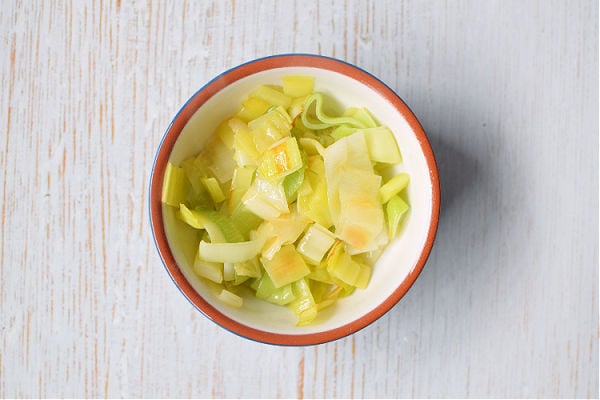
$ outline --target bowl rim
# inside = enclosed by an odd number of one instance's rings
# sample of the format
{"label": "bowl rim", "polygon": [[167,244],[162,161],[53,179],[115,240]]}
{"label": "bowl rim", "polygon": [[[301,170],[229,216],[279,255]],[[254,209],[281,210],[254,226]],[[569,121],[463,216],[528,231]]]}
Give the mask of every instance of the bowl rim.
{"label": "bowl rim", "polygon": [[[254,59],[235,66],[219,74],[195,92],[183,105],[175,115],[165,132],[159,144],[153,161],[149,182],[149,215],[152,234],[155,245],[164,266],[175,285],[194,307],[205,316],[223,328],[239,336],[262,343],[286,346],[301,346],[321,344],[343,338],[364,328],[377,320],[394,307],[413,285],[424,267],[432,249],[438,227],[440,208],[440,183],[436,161],[429,141],[423,128],[413,112],[397,93],[374,75],[359,67],[346,61],[328,56],[306,53],[284,53]],[[270,332],[247,326],[223,314],[206,301],[202,297],[187,280],[179,268],[168,244],[163,222],[161,196],[164,173],[173,148],[181,132],[188,121],[201,106],[228,85],[248,76],[267,70],[286,67],[308,67],[337,72],[360,82],[376,92],[393,106],[406,120],[419,143],[428,167],[432,193],[431,221],[427,231],[426,240],[414,267],[406,277],[384,301],[364,315],[346,324],[329,330],[312,333],[286,334]]]}

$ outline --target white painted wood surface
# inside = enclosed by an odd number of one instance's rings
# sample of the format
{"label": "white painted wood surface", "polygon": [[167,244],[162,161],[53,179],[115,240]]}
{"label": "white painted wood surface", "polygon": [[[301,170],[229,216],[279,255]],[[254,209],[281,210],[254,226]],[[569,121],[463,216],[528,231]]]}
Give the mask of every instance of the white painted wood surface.
{"label": "white painted wood surface", "polygon": [[[0,397],[598,397],[598,1],[279,1],[5,1],[0,3],[0,171],[2,183],[0,254]],[[403,97],[423,123],[437,155],[442,182],[443,206],[437,241],[426,268],[407,296],[380,320],[352,337],[316,347],[282,348],[254,343],[222,330],[198,313],[172,284],[157,255],[149,228],[147,186],[155,151],[172,116],[193,92],[221,71],[256,57],[285,52],[309,52],[338,57],[359,65],[384,80]]]}

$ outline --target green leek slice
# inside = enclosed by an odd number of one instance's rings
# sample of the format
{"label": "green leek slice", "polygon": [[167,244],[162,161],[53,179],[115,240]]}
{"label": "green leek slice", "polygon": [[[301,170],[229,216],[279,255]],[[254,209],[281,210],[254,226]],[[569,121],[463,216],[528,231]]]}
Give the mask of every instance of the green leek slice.
{"label": "green leek slice", "polygon": [[[302,122],[307,128],[316,130],[325,129],[337,125],[345,124],[359,128],[366,128],[366,126],[360,121],[352,117],[347,117],[343,116],[339,117],[334,117],[326,115],[323,110],[323,105],[324,101],[322,93],[314,93],[306,99],[303,113],[301,115]],[[309,118],[312,118],[308,115],[312,109],[314,103],[314,115],[317,119],[310,122]]]}
{"label": "green leek slice", "polygon": [[244,241],[244,236],[239,230],[231,218],[217,211],[206,209],[197,209],[191,210],[182,203],[180,207],[177,215],[179,219],[196,229],[205,229],[209,235],[212,242],[239,242]]}
{"label": "green leek slice", "polygon": [[395,195],[387,202],[386,207],[386,215],[388,226],[389,238],[395,238],[397,234],[400,221],[409,208],[408,204],[397,195]]}
{"label": "green leek slice", "polygon": [[285,305],[295,300],[296,298],[293,292],[291,284],[288,284],[278,288],[274,284],[268,274],[264,274],[260,279],[255,294],[257,298],[262,299],[274,304],[281,305]]}
{"label": "green leek slice", "polygon": [[309,283],[306,279],[300,279],[292,283],[292,288],[295,298],[295,300],[289,304],[289,308],[299,317],[297,324],[299,326],[310,324],[317,316],[318,309],[311,291]]}
{"label": "green leek slice", "polygon": [[405,188],[406,188],[409,182],[409,175],[405,173],[399,173],[393,177],[379,188],[379,191],[381,203],[386,203],[394,196],[399,193]]}
{"label": "green leek slice", "polygon": [[328,230],[318,223],[315,223],[309,227],[300,241],[297,246],[298,252],[304,256],[309,262],[315,265],[318,265],[335,241],[335,236]]}

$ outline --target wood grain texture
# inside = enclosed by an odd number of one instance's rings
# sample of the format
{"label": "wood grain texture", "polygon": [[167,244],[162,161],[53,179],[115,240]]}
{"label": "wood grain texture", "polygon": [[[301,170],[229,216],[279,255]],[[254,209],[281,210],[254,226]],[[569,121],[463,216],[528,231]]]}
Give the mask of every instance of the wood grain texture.
{"label": "wood grain texture", "polygon": [[[329,1],[109,1],[69,2],[51,1],[3,1],[0,5],[0,151],[1,206],[0,257],[0,397],[598,397],[598,3],[594,1]],[[147,186],[155,152],[166,127],[183,102],[217,73],[252,58],[284,52],[311,52],[342,58],[378,76],[402,96],[421,120],[436,152],[442,181],[443,209],[437,241],[426,268],[407,296],[383,318],[353,336],[321,346],[287,349],[254,343],[222,330],[198,313],[170,282],[154,247],[149,225]]]}

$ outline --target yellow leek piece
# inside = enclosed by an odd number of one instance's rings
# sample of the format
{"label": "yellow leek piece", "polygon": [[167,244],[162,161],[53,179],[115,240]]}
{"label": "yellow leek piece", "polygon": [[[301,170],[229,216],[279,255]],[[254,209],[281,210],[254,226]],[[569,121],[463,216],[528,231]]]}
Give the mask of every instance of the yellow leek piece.
{"label": "yellow leek piece", "polygon": [[260,98],[251,96],[241,103],[243,104],[240,109],[236,114],[236,116],[243,120],[247,122],[255,119],[262,115],[270,108],[270,104],[266,101]]}
{"label": "yellow leek piece", "polygon": [[254,90],[254,91],[250,93],[250,96],[259,98],[263,100],[272,106],[281,106],[285,108],[289,107],[292,101],[291,97],[286,95],[276,88],[271,86],[261,85]]}
{"label": "yellow leek piece", "polygon": [[399,193],[406,188],[409,182],[410,178],[408,174],[404,173],[399,173],[393,177],[388,181],[380,187],[379,191],[381,199],[380,198],[382,204],[387,203],[391,198]]}
{"label": "yellow leek piece", "polygon": [[351,256],[344,250],[343,242],[337,242],[336,244],[328,256],[327,262],[327,270],[332,277],[338,279],[348,285],[353,286],[355,285],[361,269],[360,264],[353,260]]}
{"label": "yellow leek piece", "polygon": [[283,138],[291,135],[292,122],[291,118],[287,112],[283,107],[276,107],[264,114],[248,123],[248,127],[251,131],[253,140],[258,153],[261,154],[275,143]]}
{"label": "yellow leek piece", "polygon": [[295,98],[309,95],[313,92],[314,84],[314,77],[310,76],[285,76],[282,78],[283,86],[283,93],[288,96]]}
{"label": "yellow leek piece", "polygon": [[163,181],[161,201],[164,203],[171,206],[178,207],[186,198],[189,186],[185,173],[183,168],[174,166],[171,162],[168,162],[166,168]]}
{"label": "yellow leek piece", "polygon": [[363,130],[367,144],[369,156],[370,159],[375,162],[381,162],[391,164],[396,164],[402,162],[401,154],[396,140],[391,130],[385,127],[378,127]]}
{"label": "yellow leek piece", "polygon": [[372,273],[372,267],[366,264],[360,263],[359,262],[360,269],[358,275],[356,279],[355,285],[357,288],[364,289],[367,287],[371,277]]}
{"label": "yellow leek piece", "polygon": [[309,274],[310,270],[299,253],[298,253],[293,245],[284,245],[270,260],[263,258],[261,260],[266,271],[276,288],[279,288],[303,278]]}
{"label": "yellow leek piece", "polygon": [[276,218],[283,213],[288,213],[289,209],[282,182],[273,182],[257,174],[251,186],[242,198],[242,203],[247,209],[263,219],[271,219]]}
{"label": "yellow leek piece", "polygon": [[208,177],[206,178],[202,178],[201,181],[209,193],[215,204],[217,204],[225,200],[226,198],[216,178],[212,177]]}
{"label": "yellow leek piece", "polygon": [[303,185],[298,189],[297,206],[298,212],[326,228],[332,227],[333,223],[328,198],[328,191],[323,160],[320,156],[312,156],[307,158],[307,167],[305,171],[305,177]]}
{"label": "yellow leek piece", "polygon": [[296,138],[290,136],[281,140],[273,145],[265,151],[259,161],[258,171],[267,178],[272,179],[280,179],[298,170],[303,166],[303,162]]}
{"label": "yellow leek piece", "polygon": [[238,118],[233,118],[229,120],[229,125],[233,132],[234,133],[233,140],[234,160],[238,166],[256,166],[260,155],[254,143],[253,135],[246,123]]}
{"label": "yellow leek piece", "polygon": [[251,167],[241,167],[237,166],[234,170],[233,176],[230,188],[228,202],[228,209],[231,214],[240,203],[243,196],[250,187],[254,176],[255,169]]}
{"label": "yellow leek piece", "polygon": [[228,149],[233,149],[234,133],[229,123],[229,120],[225,120],[216,128],[216,133],[220,140],[226,145]]}

